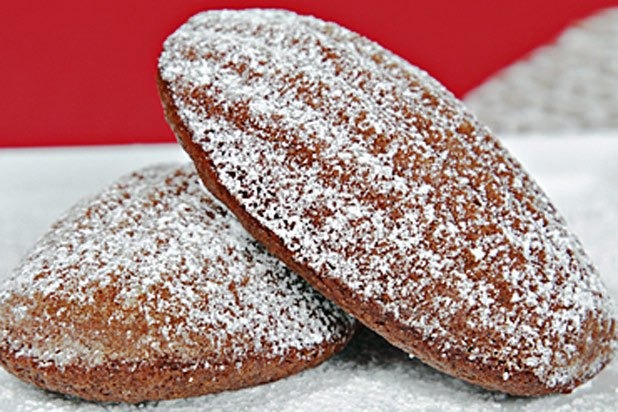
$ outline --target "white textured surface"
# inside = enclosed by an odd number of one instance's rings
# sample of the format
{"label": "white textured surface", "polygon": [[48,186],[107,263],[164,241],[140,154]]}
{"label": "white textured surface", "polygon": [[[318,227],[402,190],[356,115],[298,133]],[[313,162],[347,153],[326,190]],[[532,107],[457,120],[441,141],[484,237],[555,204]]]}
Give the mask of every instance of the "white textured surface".
{"label": "white textured surface", "polygon": [[[201,410],[320,410],[325,411],[356,410],[397,411],[420,410],[442,411],[477,410],[613,410],[618,400],[618,361],[614,362],[593,380],[570,395],[559,395],[535,399],[517,399],[487,392],[434,371],[394,349],[372,334],[361,334],[344,352],[317,368],[275,383],[244,390],[185,400],[147,404],[140,410],[196,411]],[[0,150],[0,277],[6,278],[11,268],[57,216],[79,198],[96,191],[124,173],[153,162],[183,159],[180,148],[173,146],[37,150]],[[618,299],[618,166],[618,135],[594,136],[563,136],[559,138],[507,139],[506,144],[546,190],[579,236],[598,267],[611,295]],[[125,405],[101,405],[81,402],[36,390],[0,370],[0,411],[96,411],[108,408],[115,411],[134,410],[138,408]]]}
{"label": "white textured surface", "polygon": [[466,103],[478,117],[498,133],[530,131],[564,131],[598,129],[618,129],[618,8],[611,8],[600,12],[567,29],[554,43],[535,50],[531,55],[508,67],[468,94],[465,99]]}

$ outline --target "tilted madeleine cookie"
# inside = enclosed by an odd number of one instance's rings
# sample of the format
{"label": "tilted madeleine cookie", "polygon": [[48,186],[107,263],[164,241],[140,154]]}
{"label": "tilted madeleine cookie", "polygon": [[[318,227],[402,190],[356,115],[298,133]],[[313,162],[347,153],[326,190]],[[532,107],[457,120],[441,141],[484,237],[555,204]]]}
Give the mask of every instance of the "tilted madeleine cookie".
{"label": "tilted madeleine cookie", "polygon": [[376,44],[337,25],[283,11],[272,10],[209,11],[193,17],[166,40],[159,61],[159,88],[167,119],[187,152],[191,155],[207,188],[226,204],[253,236],[323,293],[394,344],[439,369],[485,387],[521,396],[568,391],[595,375],[609,362],[616,344],[616,325],[612,302],[584,250],[542,190],[482,124],[454,96],[429,75]]}
{"label": "tilted madeleine cookie", "polygon": [[160,165],[147,168],[123,178],[97,195],[78,204],[60,219],[16,268],[12,280],[0,291],[0,363],[19,378],[43,388],[92,400],[135,402],[192,396],[249,386],[278,379],[320,363],[345,346],[354,331],[354,321],[268,253],[248,235],[233,216],[203,189],[193,166]]}

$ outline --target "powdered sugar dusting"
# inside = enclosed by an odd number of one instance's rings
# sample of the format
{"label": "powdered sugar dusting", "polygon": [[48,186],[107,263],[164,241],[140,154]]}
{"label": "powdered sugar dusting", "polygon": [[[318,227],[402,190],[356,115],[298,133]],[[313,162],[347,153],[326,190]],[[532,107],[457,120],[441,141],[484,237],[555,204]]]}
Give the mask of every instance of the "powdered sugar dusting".
{"label": "powdered sugar dusting", "polygon": [[159,63],[161,77],[171,88],[179,115],[214,166],[219,181],[257,221],[278,236],[298,261],[321,277],[341,280],[357,302],[374,302],[403,326],[418,333],[435,353],[465,353],[469,361],[501,367],[500,380],[508,380],[514,372],[531,371],[548,387],[567,387],[598,372],[615,347],[615,323],[613,306],[591,262],[543,192],[481,124],[445,89],[425,73],[369,41],[335,25],[281,10],[210,11],[193,17],[166,41]]}
{"label": "powdered sugar dusting", "polygon": [[352,320],[342,311],[316,293],[301,279],[289,271],[248,236],[234,217],[203,189],[192,166],[152,166],[125,177],[93,198],[85,199],[58,220],[16,269],[12,279],[0,294],[0,334],[3,344],[21,356],[31,358],[42,367],[52,364],[58,367],[77,365],[90,367],[110,361],[136,363],[166,359],[201,367],[223,367],[230,364],[238,366],[249,357],[268,359],[284,356],[302,357],[302,351],[345,341],[352,333]]}

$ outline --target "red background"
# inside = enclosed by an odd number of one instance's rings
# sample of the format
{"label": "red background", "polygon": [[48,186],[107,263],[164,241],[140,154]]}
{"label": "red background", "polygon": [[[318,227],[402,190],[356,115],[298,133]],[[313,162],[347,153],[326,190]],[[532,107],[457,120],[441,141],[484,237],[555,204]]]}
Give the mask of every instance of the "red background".
{"label": "red background", "polygon": [[427,0],[411,1],[281,1],[111,0],[101,1],[68,0],[42,1],[3,1],[0,17],[0,114],[0,147],[21,146],[161,142],[174,140],[164,121],[155,86],[156,61],[164,38],[191,15],[201,10],[216,8],[281,7],[335,21],[376,41],[412,62],[426,69],[457,94],[461,96],[499,69],[511,63],[539,45],[551,40],[568,25],[604,7],[618,5],[618,0],[470,1]]}

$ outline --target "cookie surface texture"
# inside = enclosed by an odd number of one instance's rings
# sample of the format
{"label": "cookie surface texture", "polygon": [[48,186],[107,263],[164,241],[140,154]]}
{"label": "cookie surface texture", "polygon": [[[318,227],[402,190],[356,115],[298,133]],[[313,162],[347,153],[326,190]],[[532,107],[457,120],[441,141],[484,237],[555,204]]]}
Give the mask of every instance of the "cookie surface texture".
{"label": "cookie surface texture", "polygon": [[249,386],[278,379],[317,364],[342,348],[352,335],[354,326],[350,317],[311,288],[303,279],[292,273],[251,238],[233,216],[203,188],[193,166],[158,165],[128,175],[97,195],[78,204],[60,219],[17,267],[11,281],[0,293],[0,360],[5,368],[22,379],[43,388],[92,400],[134,402],[192,396]]}
{"label": "cookie surface texture", "polygon": [[335,24],[278,10],[209,11],[193,17],[166,40],[159,62],[159,88],[167,119],[187,152],[191,155],[206,186],[234,212],[254,237],[332,300],[394,344],[438,369],[485,387],[523,396],[568,391],[596,374],[610,359],[617,338],[613,305],[589,258],[541,189],[482,124],[455,97],[429,75],[376,44]]}

